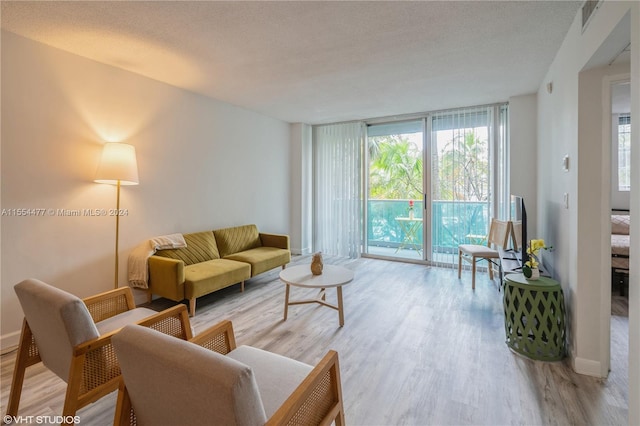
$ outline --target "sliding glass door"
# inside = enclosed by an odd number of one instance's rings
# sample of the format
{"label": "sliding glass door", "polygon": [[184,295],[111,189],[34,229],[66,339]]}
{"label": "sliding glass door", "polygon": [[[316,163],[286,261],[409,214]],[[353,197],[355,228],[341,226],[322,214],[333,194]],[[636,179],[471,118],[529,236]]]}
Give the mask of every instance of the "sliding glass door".
{"label": "sliding glass door", "polygon": [[367,128],[367,162],[366,237],[365,252],[377,256],[420,260],[424,258],[423,190],[424,164],[423,148],[424,144],[423,120],[370,125]]}
{"label": "sliding glass door", "polygon": [[457,262],[457,248],[459,244],[485,244],[492,211],[491,189],[493,184],[492,161],[493,122],[494,108],[484,107],[436,113],[427,118],[429,130],[431,182],[429,195],[431,218],[431,261],[441,264],[451,264]]}
{"label": "sliding glass door", "polygon": [[436,264],[450,265],[457,263],[457,248],[459,244],[472,243],[485,244],[491,216],[501,217],[504,203],[500,201],[508,195],[509,189],[505,187],[507,180],[507,153],[506,105],[470,108],[427,114],[424,119],[367,125],[366,195],[365,210],[366,226],[365,253],[376,256],[429,261]]}

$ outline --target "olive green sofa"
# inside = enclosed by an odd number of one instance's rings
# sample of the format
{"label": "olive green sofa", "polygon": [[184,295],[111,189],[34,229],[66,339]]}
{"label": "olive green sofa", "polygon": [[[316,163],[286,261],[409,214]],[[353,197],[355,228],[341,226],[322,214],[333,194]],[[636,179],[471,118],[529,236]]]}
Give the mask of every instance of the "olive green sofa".
{"label": "olive green sofa", "polygon": [[194,233],[184,235],[187,246],[183,248],[160,250],[148,259],[149,277],[148,293],[150,300],[153,294],[175,301],[188,300],[190,316],[195,315],[196,298],[239,283],[243,292],[245,280],[264,272],[280,266],[284,269],[291,259],[288,235],[259,233],[256,224],[233,227]]}

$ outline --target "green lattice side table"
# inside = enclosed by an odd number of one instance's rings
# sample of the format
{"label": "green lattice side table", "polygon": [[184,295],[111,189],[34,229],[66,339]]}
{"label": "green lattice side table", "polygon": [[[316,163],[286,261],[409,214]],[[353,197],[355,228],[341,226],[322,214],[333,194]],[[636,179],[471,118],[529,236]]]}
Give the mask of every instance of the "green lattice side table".
{"label": "green lattice side table", "polygon": [[562,289],[558,282],[546,277],[541,277],[537,280],[532,281],[525,278],[523,274],[510,274],[505,276],[503,298],[505,321],[506,343],[514,351],[531,359],[546,361],[556,361],[562,359],[565,354],[565,317],[564,298]]}

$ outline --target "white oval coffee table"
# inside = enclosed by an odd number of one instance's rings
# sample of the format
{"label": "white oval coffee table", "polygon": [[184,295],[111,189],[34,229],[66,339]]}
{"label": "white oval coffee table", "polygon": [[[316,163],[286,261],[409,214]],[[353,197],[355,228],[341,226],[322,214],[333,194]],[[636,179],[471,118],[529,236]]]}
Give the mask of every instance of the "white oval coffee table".
{"label": "white oval coffee table", "polygon": [[[279,277],[286,284],[284,315],[284,320],[287,319],[289,305],[316,303],[339,311],[339,326],[344,326],[344,317],[342,293],[342,286],[352,281],[354,277],[354,272],[342,266],[332,265],[324,265],[322,275],[312,275],[309,264],[290,267],[285,269],[280,272]],[[309,288],[319,288],[320,291],[315,299],[311,299],[294,301],[289,301],[290,290],[290,286]],[[330,304],[326,302],[325,289],[335,287],[337,291],[337,306]]]}

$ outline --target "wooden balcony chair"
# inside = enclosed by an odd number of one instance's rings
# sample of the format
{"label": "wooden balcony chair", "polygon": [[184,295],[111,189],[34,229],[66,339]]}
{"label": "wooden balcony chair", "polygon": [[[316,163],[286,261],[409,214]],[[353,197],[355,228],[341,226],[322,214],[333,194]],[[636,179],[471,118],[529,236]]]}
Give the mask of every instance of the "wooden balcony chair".
{"label": "wooden balcony chair", "polygon": [[6,415],[17,416],[26,368],[40,362],[67,383],[67,387],[62,415],[67,419],[72,418],[79,409],[118,389],[121,378],[120,371],[111,342],[112,338],[123,325],[135,323],[144,325],[183,339],[191,338],[192,334],[186,309],[170,309],[160,313],[144,308],[136,308],[131,290],[127,287],[109,291],[83,300],[69,293],[34,279],[28,279],[14,286],[17,295],[25,315],[15,365]]}
{"label": "wooden balcony chair", "polygon": [[475,289],[476,267],[477,262],[483,260],[487,260],[490,279],[493,279],[493,269],[492,264],[496,264],[495,259],[499,259],[499,255],[498,248],[506,248],[510,237],[512,235],[511,222],[492,219],[491,222],[489,232],[486,239],[487,245],[475,244],[462,244],[458,246],[458,278],[461,279],[462,261],[464,260],[471,263],[472,275],[472,289]]}
{"label": "wooden balcony chair", "polygon": [[338,358],[336,351],[329,351],[315,367],[285,357],[247,346],[236,347],[231,321],[223,321],[187,342],[138,326],[127,326],[112,339],[123,371],[123,380],[119,392],[114,425],[197,425],[201,424],[222,425],[276,425],[289,424],[312,425],[328,425],[334,422],[338,426],[345,425]]}

